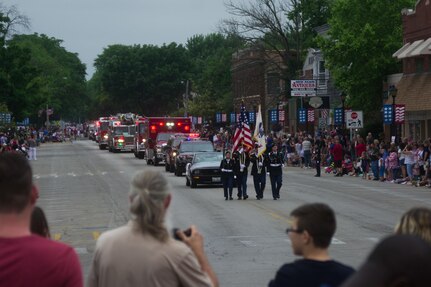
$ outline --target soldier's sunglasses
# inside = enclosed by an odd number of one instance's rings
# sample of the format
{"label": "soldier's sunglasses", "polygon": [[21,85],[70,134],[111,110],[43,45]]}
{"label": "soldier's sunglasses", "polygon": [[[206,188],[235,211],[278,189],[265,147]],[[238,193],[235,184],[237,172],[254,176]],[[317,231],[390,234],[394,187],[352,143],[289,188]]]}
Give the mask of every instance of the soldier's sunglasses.
{"label": "soldier's sunglasses", "polygon": [[301,233],[305,230],[299,229],[287,228],[286,231],[287,234],[292,233],[290,232],[297,233]]}

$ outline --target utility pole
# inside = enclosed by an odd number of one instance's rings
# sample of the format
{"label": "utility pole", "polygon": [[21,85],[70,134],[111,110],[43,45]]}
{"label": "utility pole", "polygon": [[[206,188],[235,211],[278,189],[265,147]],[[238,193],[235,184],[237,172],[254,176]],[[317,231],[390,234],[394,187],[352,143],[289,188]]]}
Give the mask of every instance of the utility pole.
{"label": "utility pole", "polygon": [[185,109],[184,116],[187,117],[188,117],[188,101],[189,85],[189,80],[186,80],[186,88],[184,98],[184,105]]}
{"label": "utility pole", "polygon": [[46,127],[49,127],[50,126],[49,117],[48,108],[48,104],[46,104]]}

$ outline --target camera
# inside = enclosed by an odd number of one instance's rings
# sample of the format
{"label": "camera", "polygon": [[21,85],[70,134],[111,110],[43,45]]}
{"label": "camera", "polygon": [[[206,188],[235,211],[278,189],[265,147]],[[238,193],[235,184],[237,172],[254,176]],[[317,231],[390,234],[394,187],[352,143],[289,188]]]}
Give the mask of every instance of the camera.
{"label": "camera", "polygon": [[[178,228],[173,228],[172,232],[173,234],[173,238],[177,240],[182,241],[180,237],[177,235],[177,231],[181,230]],[[190,228],[183,231],[183,233],[188,237],[192,236],[191,235],[191,230]]]}

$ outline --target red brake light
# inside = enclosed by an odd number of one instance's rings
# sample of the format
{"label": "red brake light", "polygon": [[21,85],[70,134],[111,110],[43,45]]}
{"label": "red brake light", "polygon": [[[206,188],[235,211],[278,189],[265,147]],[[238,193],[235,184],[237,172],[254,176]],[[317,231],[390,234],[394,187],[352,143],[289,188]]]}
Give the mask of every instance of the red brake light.
{"label": "red brake light", "polygon": [[180,121],[179,123],[178,121],[177,126],[181,126],[182,125]]}
{"label": "red brake light", "polygon": [[164,126],[164,123],[162,122],[159,123],[160,126]]}
{"label": "red brake light", "polygon": [[190,129],[190,127],[189,126],[185,126],[184,129],[185,131],[189,131]]}
{"label": "red brake light", "polygon": [[155,133],[156,131],[156,126],[155,125],[151,125],[151,129],[150,127],[152,133]]}

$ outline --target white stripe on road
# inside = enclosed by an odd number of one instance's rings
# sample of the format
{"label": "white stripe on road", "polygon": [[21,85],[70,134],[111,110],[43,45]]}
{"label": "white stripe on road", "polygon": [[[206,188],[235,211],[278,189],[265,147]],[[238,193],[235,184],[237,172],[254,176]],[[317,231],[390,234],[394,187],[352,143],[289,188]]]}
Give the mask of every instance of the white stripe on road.
{"label": "white stripe on road", "polygon": [[256,247],[257,245],[255,242],[251,241],[240,241],[242,244],[248,247]]}

